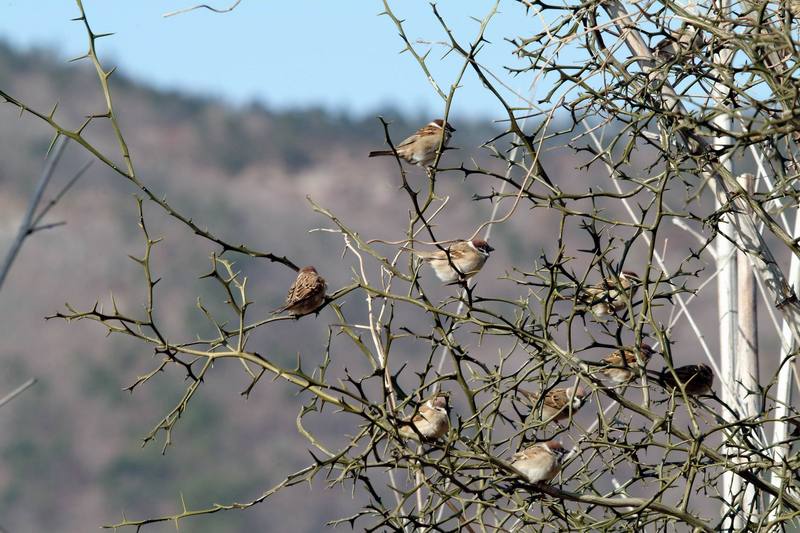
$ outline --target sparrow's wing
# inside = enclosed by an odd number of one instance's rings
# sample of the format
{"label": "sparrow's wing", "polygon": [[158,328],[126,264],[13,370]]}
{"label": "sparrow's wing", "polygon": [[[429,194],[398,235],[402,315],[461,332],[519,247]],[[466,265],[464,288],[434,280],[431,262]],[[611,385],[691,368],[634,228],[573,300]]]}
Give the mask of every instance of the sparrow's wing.
{"label": "sparrow's wing", "polygon": [[680,381],[684,382],[688,379],[695,375],[696,371],[696,365],[688,365],[675,369],[675,374]]}
{"label": "sparrow's wing", "polygon": [[298,277],[289,290],[287,297],[287,303],[286,308],[290,307],[309,300],[319,296],[320,293],[324,293],[326,286],[325,280],[317,274],[313,272],[302,272]]}
{"label": "sparrow's wing", "polygon": [[618,366],[622,366],[622,352],[619,350],[613,352],[609,355],[601,360],[609,365]]}
{"label": "sparrow's wing", "polygon": [[600,296],[605,294],[614,289],[618,289],[618,284],[614,278],[609,277],[604,279],[600,283],[594,284],[584,289],[587,294],[591,294],[595,296]]}
{"label": "sparrow's wing", "polygon": [[568,398],[567,391],[562,388],[557,389],[553,389],[545,396],[544,403],[556,409],[560,409],[564,407],[568,403]]}
{"label": "sparrow's wing", "polygon": [[608,293],[608,288],[600,285],[590,285],[592,286],[584,287],[579,294],[579,298],[585,302],[593,302],[602,300]]}
{"label": "sparrow's wing", "polygon": [[[465,271],[469,263],[463,263],[469,260],[468,255],[475,252],[469,248],[468,244],[464,242],[458,242],[448,247],[446,252],[439,250],[434,258],[442,261],[446,261],[453,264],[459,272],[463,278],[469,278],[478,272],[481,268]],[[460,284],[462,280],[460,279],[447,283],[447,285]]]}
{"label": "sparrow's wing", "polygon": [[522,460],[526,458],[525,451],[521,451],[514,453],[511,458],[512,461],[517,461]]}
{"label": "sparrow's wing", "polygon": [[609,357],[603,360],[612,366],[634,366],[638,364],[636,354],[632,350],[625,349],[621,350],[614,351]]}
{"label": "sparrow's wing", "polygon": [[474,251],[470,248],[470,244],[465,241],[460,241],[451,245],[448,249],[452,258],[462,258],[467,254]]}
{"label": "sparrow's wing", "polygon": [[674,35],[670,34],[655,45],[654,50],[656,57],[657,57],[663,60],[668,60],[673,58],[677,55],[679,48],[676,37]]}
{"label": "sparrow's wing", "polygon": [[[712,371],[707,367],[699,365],[689,365],[674,369],[680,383],[684,386],[687,393],[693,395],[698,395],[707,394],[713,385],[714,376]],[[661,383],[667,388],[674,389],[678,389],[678,384],[669,372],[669,369],[664,368],[660,377]]]}
{"label": "sparrow's wing", "polygon": [[[672,373],[669,368],[665,368],[661,370],[660,380],[663,386],[670,388],[678,388],[678,385]],[[686,367],[680,367],[675,370],[675,374],[680,382],[686,385],[688,378],[687,374]]]}
{"label": "sparrow's wing", "polygon": [[667,368],[663,368],[661,372],[658,379],[662,386],[669,388],[674,388],[676,385],[675,381]]}
{"label": "sparrow's wing", "polygon": [[628,365],[637,365],[638,361],[635,352],[632,350],[623,350],[624,358],[624,362]]}
{"label": "sparrow's wing", "polygon": [[678,377],[682,383],[687,384],[691,382],[695,383],[703,380],[703,374],[705,374],[702,368],[697,365],[690,365],[676,369],[676,373]]}
{"label": "sparrow's wing", "polygon": [[422,405],[419,409],[417,414],[413,416],[412,421],[416,423],[423,421],[427,421],[434,415],[434,410],[426,405]]}
{"label": "sparrow's wing", "polygon": [[414,415],[412,419],[410,420],[415,424],[417,424],[421,422],[427,421],[427,419],[421,412],[420,414]]}
{"label": "sparrow's wing", "polygon": [[520,459],[531,460],[537,460],[543,455],[549,453],[540,446],[532,446],[514,455],[521,455]]}
{"label": "sparrow's wing", "polygon": [[432,409],[423,404],[419,409],[417,414],[409,418],[404,419],[404,424],[399,430],[402,435],[408,438],[418,438],[420,433],[424,436],[428,435],[433,429],[433,420],[435,413]]}
{"label": "sparrow's wing", "polygon": [[428,138],[434,136],[438,136],[442,134],[442,129],[435,126],[427,125],[418,130],[412,135],[405,139],[399,144],[395,147],[400,148],[411,144],[417,141],[421,138]]}
{"label": "sparrow's wing", "polygon": [[285,304],[271,311],[271,313],[279,313],[284,311],[291,307],[294,303],[292,299],[297,285],[297,279],[291,285],[288,291]]}
{"label": "sparrow's wing", "polygon": [[287,305],[290,305],[296,301],[295,297],[294,297],[297,286],[299,279],[298,277],[291,285],[287,293],[286,301]]}
{"label": "sparrow's wing", "polygon": [[417,140],[419,136],[419,132],[415,133],[415,134],[408,137],[394,147],[397,149],[399,149],[407,146],[413,143]]}
{"label": "sparrow's wing", "polygon": [[464,258],[469,251],[466,243],[458,242],[448,247],[446,251],[440,250],[426,254],[430,257],[436,259],[441,259],[445,260],[449,257],[451,261],[455,262]]}

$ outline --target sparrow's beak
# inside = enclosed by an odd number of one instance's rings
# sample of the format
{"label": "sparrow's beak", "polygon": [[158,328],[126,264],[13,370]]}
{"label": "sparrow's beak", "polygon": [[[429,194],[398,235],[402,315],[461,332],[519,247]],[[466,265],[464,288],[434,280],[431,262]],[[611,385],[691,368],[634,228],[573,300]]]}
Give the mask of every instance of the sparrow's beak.
{"label": "sparrow's beak", "polygon": [[489,245],[487,243],[486,248],[489,252],[491,252],[495,250],[495,249]]}
{"label": "sparrow's beak", "polygon": [[447,123],[447,127],[448,131],[453,132],[457,131],[456,130],[455,128],[448,124]]}

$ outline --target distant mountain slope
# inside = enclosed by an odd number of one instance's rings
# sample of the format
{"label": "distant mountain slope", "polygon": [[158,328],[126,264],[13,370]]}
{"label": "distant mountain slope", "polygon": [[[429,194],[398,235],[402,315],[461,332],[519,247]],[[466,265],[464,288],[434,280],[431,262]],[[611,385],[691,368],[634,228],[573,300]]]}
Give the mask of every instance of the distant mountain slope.
{"label": "distant mountain slope", "polygon": [[[305,397],[281,381],[263,378],[246,399],[240,394],[249,384],[238,362],[218,362],[173,433],[174,443],[162,457],[159,441],[142,449],[139,442],[181,397],[186,377],[172,369],[129,395],[121,390],[157,364],[149,347],[105,333],[97,324],[43,321],[68,302],[79,308],[110,304],[110,293],[123,311],[140,316],[146,299],[141,268],[128,257],[142,255],[143,241],[132,196],[138,189],[98,162],[48,218],[68,225],[36,235],[27,243],[0,296],[0,396],[33,375],[41,383],[0,410],[0,526],[14,533],[48,531],[84,533],[125,516],[137,518],[177,512],[182,495],[190,508],[254,499],[309,461],[306,441],[297,433],[295,417]],[[384,131],[376,116],[356,118],[322,109],[274,111],[257,104],[234,108],[214,99],[155,90],[115,72],[111,80],[115,106],[140,179],[182,213],[227,240],[290,257],[299,264],[314,264],[333,289],[351,283],[351,257],[342,258],[341,236],[313,230],[333,225],[310,209],[307,196],[333,212],[365,239],[403,240],[411,207],[394,159],[367,159],[368,152],[385,146]],[[159,281],[156,297],[158,318],[170,340],[187,340],[213,331],[196,302],[225,317],[225,294],[202,274],[209,272],[211,254],[220,250],[168,217],[157,206],[144,203],[150,236],[165,238],[155,247],[152,266]],[[49,110],[58,101],[57,120],[71,129],[104,108],[95,73],[85,65],[56,61],[47,50],[19,53],[0,43],[0,87],[38,109]],[[218,514],[180,526],[190,532],[319,532],[327,520],[355,512],[360,495],[318,483],[312,489],[299,485],[248,511]],[[545,249],[553,256],[557,247],[559,210],[521,202],[510,220],[494,227],[491,241],[496,250],[478,278],[477,292],[495,299],[517,299],[531,288],[507,280],[517,269],[531,271]],[[0,251],[11,241],[39,172],[53,131],[9,105],[0,105]],[[492,203],[473,201],[473,195],[497,192],[498,180],[454,171],[437,174],[436,195],[449,203],[434,227],[440,239],[464,238],[490,217]],[[302,354],[309,368],[320,361],[334,315],[326,308],[319,317],[275,323],[255,331],[248,346],[289,366]],[[608,170],[601,165],[583,166],[592,156],[563,149],[573,135],[569,128],[551,127],[564,134],[543,144],[539,159],[562,191],[578,194],[608,184]],[[247,280],[253,319],[262,318],[281,303],[295,275],[282,265],[230,254]],[[451,116],[457,131],[442,167],[479,164],[501,173],[505,165],[480,146],[499,132],[491,124],[466,122]],[[405,117],[385,109],[395,143],[434,117]],[[89,157],[80,147],[70,146],[55,178],[56,189]],[[116,159],[118,151],[109,126],[98,122],[85,131],[90,140]],[[427,358],[399,340],[391,356],[403,362],[407,379]],[[314,421],[324,438],[342,438],[349,428],[326,412]],[[353,291],[342,302],[348,321],[365,322],[363,293]],[[479,361],[500,352],[494,338],[469,339],[470,355]],[[442,287],[425,268],[422,279],[434,302],[453,297],[454,287]],[[333,367],[357,368],[365,361],[350,349],[336,350]],[[581,255],[590,245],[586,233],[568,235],[567,256]],[[715,318],[713,291],[693,301],[699,317]],[[692,235],[677,233],[669,238],[669,252],[697,247]],[[583,208],[597,209],[612,219],[620,202],[601,199]],[[405,167],[413,188],[429,185],[421,169]],[[683,342],[678,363],[690,362],[697,354]],[[642,246],[630,250],[626,262],[642,264]],[[678,342],[693,338],[680,323],[673,333]],[[603,239],[626,229],[604,226]],[[146,531],[173,532],[172,523]],[[430,328],[426,318],[414,316],[421,328]],[[498,213],[507,214],[511,201],[506,201]],[[639,153],[630,153],[633,168]]]}
{"label": "distant mountain slope", "polygon": [[[294,419],[300,402],[285,384],[263,379],[247,401],[238,394],[246,385],[239,365],[220,365],[175,431],[175,444],[162,458],[159,443],[140,449],[139,441],[179,397],[184,377],[171,372],[131,395],[120,391],[155,363],[148,347],[116,338],[108,339],[96,324],[42,321],[68,301],[83,308],[110,295],[133,314],[141,311],[144,300],[140,268],[126,257],[142,253],[131,184],[97,163],[50,217],[68,225],[33,237],[26,246],[0,296],[0,394],[32,375],[41,383],[0,412],[0,525],[15,533],[37,531],[86,532],[125,515],[135,517],[177,510],[181,493],[192,506],[253,499],[308,459],[305,441],[296,434]],[[120,121],[140,178],[188,215],[228,239],[293,257],[299,263],[316,264],[333,288],[349,282],[349,267],[339,262],[342,240],[308,230],[331,224],[310,211],[305,195],[341,214],[351,227],[374,238],[402,238],[409,210],[393,160],[366,159],[368,151],[385,146],[383,128],[375,117],[354,118],[321,109],[275,112],[256,104],[236,109],[212,99],[153,90],[115,72],[111,84]],[[197,278],[208,270],[212,248],[149,204],[145,206],[153,235],[166,237],[155,251],[154,268],[163,280],[158,291],[159,313],[174,339],[194,335],[209,327],[195,307],[196,296],[221,309],[222,293]],[[58,120],[74,129],[89,114],[103,111],[94,72],[84,66],[55,61],[47,50],[19,53],[0,43],[0,87],[35,107],[47,111],[58,101]],[[0,250],[11,240],[53,133],[40,122],[0,104]],[[318,531],[326,520],[346,514],[347,494],[317,487],[310,493],[300,486],[246,513],[230,513],[190,523],[190,531]],[[299,351],[315,361],[326,339],[325,316],[261,332],[253,342],[276,358],[291,361]],[[469,200],[479,186],[455,174],[439,177],[439,193],[451,197],[450,209],[437,228],[446,239],[464,235],[488,215],[489,205]],[[280,303],[293,276],[284,267],[237,257],[237,265],[247,273],[256,317]],[[446,161],[452,165],[480,154],[479,144],[495,134],[489,125],[465,123],[453,116],[459,150],[448,153]],[[433,117],[405,118],[385,110],[396,142]],[[84,150],[70,146],[55,179],[60,184],[88,158]],[[99,124],[86,133],[109,154],[117,154],[110,130]],[[483,285],[488,286],[517,247],[499,246]],[[535,241],[534,230],[509,227],[495,233],[498,241],[515,232],[526,231],[525,243]],[[413,183],[424,184],[422,172],[411,168],[409,176]],[[170,524],[149,531],[175,531]]]}

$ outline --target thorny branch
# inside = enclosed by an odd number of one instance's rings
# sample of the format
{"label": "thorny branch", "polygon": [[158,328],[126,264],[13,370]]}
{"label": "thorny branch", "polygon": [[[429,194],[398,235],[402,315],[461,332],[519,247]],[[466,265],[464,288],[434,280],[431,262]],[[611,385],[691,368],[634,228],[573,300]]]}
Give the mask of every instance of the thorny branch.
{"label": "thorny branch", "polygon": [[[134,260],[143,268],[145,311],[132,315],[114,302],[82,311],[70,306],[54,318],[98,321],[110,334],[131,336],[151,348],[159,360],[152,371],[134,380],[131,391],[174,364],[188,376],[181,400],[155,426],[144,442],[163,436],[165,448],[173,442],[172,431],[218,363],[235,359],[255,388],[266,371],[303,392],[296,428],[307,440],[316,461],[250,502],[182,510],[164,517],[119,521],[115,530],[254,506],[283,488],[320,477],[330,485],[353,486],[366,501],[358,513],[335,522],[367,529],[506,531],[720,530],[719,506],[742,519],[742,530],[768,531],[794,527],[799,513],[797,431],[784,442],[769,442],[768,426],[800,423],[800,413],[775,393],[779,368],[753,391],[760,412],[748,415],[740,403],[726,405],[713,393],[728,382],[696,395],[688,384],[668,385],[702,351],[715,362],[695,314],[714,274],[711,241],[725,237],[749,255],[775,308],[800,337],[800,305],[780,266],[800,250],[784,215],[797,213],[798,68],[800,61],[794,3],[738,3],[730,15],[709,4],[693,11],[672,2],[523,2],[535,33],[511,38],[517,61],[504,77],[482,64],[487,32],[498,6],[482,19],[470,46],[463,46],[435,5],[431,12],[446,37],[439,45],[464,60],[448,94],[430,72],[429,53],[419,51],[387,1],[383,7],[405,46],[442,100],[445,120],[467,70],[495,98],[505,129],[483,145],[502,170],[476,157],[453,168],[440,167],[441,147],[427,176],[427,191],[413,187],[398,159],[401,187],[409,201],[409,225],[390,242],[413,242],[423,232],[444,252],[431,221],[448,216],[453,204],[436,193],[436,180],[462,175],[480,189],[474,203],[510,201],[512,206],[502,218],[489,217],[474,227],[543,224],[555,238],[533,250],[531,243],[506,240],[496,247],[519,245],[496,281],[479,272],[476,284],[440,289],[417,260],[402,264],[402,249],[354,228],[344,217],[310,199],[311,209],[331,222],[323,231],[341,242],[353,282],[328,294],[316,320],[328,320],[323,360],[311,369],[302,353],[293,368],[279,363],[281,355],[252,347],[250,335],[292,317],[252,317],[246,280],[226,252],[262,257],[298,270],[290,259],[221,240],[179,212],[139,180],[113,107],[107,72],[96,55],[94,33],[78,0],[93,62],[108,109],[74,131],[0,90],[0,98],[51,125],[57,137],[68,137],[138,187],[148,200],[203,238],[222,247],[204,277],[225,304],[223,313],[198,300],[197,306],[216,335],[179,341],[158,321],[157,283],[151,253],[160,240],[150,237],[143,200],[136,199],[145,252]],[[530,484],[512,455],[536,442],[558,439],[570,448],[558,477],[549,483]],[[428,397],[439,390],[449,393],[450,427],[443,437],[415,444],[403,434]],[[545,417],[545,393],[581,386],[592,404],[571,406],[563,420]],[[101,152],[81,135],[92,120],[110,120],[124,164]],[[315,430],[312,416],[333,406],[347,440],[335,446]],[[717,481],[730,472],[758,493],[753,508],[742,509],[740,496],[720,492]],[[724,161],[772,174],[752,195],[742,190]],[[512,77],[535,79],[537,94],[512,107],[508,93]],[[643,342],[655,348],[653,355],[613,367],[602,358],[617,350],[641,351]],[[568,177],[548,168],[563,154],[581,158]],[[732,112],[739,124],[733,131],[720,131],[713,118]],[[613,291],[629,272],[639,278],[633,289]],[[720,183],[720,209],[705,186],[710,179]],[[609,370],[628,371],[632,377],[617,383],[608,380]],[[709,95],[720,84],[727,89],[724,106]],[[342,362],[350,352],[363,356],[364,368]],[[695,338],[683,339],[675,333],[686,319]],[[350,293],[362,296],[367,309],[341,299]],[[723,149],[709,141],[720,134],[734,141]],[[448,354],[450,368],[436,364],[439,352]],[[718,62],[720,46],[730,51],[730,61]]]}

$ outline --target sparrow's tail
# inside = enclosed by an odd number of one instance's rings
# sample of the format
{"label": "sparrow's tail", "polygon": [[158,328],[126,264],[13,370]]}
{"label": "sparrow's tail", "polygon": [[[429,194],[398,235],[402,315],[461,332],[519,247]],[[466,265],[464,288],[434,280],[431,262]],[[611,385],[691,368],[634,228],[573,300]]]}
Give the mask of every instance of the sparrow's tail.
{"label": "sparrow's tail", "polygon": [[407,424],[400,427],[398,431],[401,437],[409,439],[419,440],[420,436],[418,432],[414,430],[412,425]]}
{"label": "sparrow's tail", "polygon": [[458,279],[445,283],[446,286],[456,286],[454,285],[466,286],[467,282],[475,275],[480,271],[478,270],[474,270],[466,273],[462,273],[456,268],[454,273],[458,274]]}
{"label": "sparrow's tail", "polygon": [[276,314],[281,313],[287,310],[290,306],[288,305],[284,305],[282,306],[271,311],[270,310],[270,314]]}
{"label": "sparrow's tail", "polygon": [[530,402],[535,406],[538,401],[539,395],[530,391],[522,389],[517,389],[517,392],[521,394],[526,400]]}
{"label": "sparrow's tail", "polygon": [[588,374],[593,374],[597,372],[597,367],[605,366],[605,363],[596,363],[593,365],[588,364],[588,362],[584,361],[579,361],[579,368],[584,372]]}
{"label": "sparrow's tail", "polygon": [[368,157],[386,156],[390,156],[395,155],[395,152],[391,150],[376,150],[378,151],[373,151],[369,153]]}
{"label": "sparrow's tail", "polygon": [[428,252],[424,252],[416,250],[411,248],[405,247],[401,247],[401,250],[409,252],[419,257],[424,260],[429,261],[432,259],[432,255]]}
{"label": "sparrow's tail", "polygon": [[662,387],[666,388],[670,387],[669,383],[666,380],[664,375],[669,374],[669,369],[665,368],[660,371],[645,369],[645,373],[647,374],[649,378],[653,380]]}

